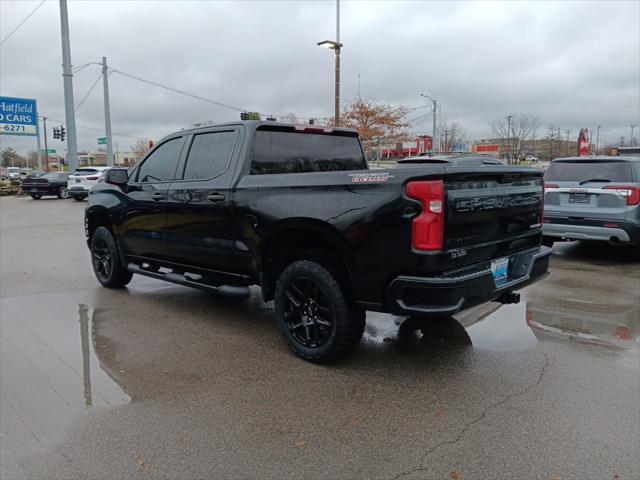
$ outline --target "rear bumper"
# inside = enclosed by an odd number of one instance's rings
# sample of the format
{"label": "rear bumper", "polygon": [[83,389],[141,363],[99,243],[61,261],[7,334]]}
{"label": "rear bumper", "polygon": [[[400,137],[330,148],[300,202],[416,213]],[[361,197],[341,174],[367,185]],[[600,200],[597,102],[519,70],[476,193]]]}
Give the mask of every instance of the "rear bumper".
{"label": "rear bumper", "polygon": [[[543,235],[551,237],[557,237],[570,240],[586,240],[607,241],[616,240],[620,242],[640,243],[640,226],[630,222],[620,221],[584,220],[579,223],[567,220],[565,224],[562,219],[553,218],[555,219],[546,219],[550,223],[544,223],[542,229]],[[612,224],[616,224],[615,228]]]}
{"label": "rear bumper", "polygon": [[390,283],[386,293],[387,312],[399,315],[451,315],[463,309],[504,297],[509,298],[511,292],[518,290],[543,278],[548,274],[549,260],[553,252],[548,247],[537,247],[509,256],[509,271],[507,279],[494,281],[490,261],[484,262],[436,277],[399,276]]}
{"label": "rear bumper", "polygon": [[77,197],[87,197],[89,192],[89,190],[81,187],[68,187],[68,192],[70,196]]}

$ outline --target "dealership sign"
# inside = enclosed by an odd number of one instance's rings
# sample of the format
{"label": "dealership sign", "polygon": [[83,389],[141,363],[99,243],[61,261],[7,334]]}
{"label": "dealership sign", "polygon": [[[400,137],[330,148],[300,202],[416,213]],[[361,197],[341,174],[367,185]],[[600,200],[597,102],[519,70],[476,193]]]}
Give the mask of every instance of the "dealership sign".
{"label": "dealership sign", "polygon": [[0,134],[7,135],[20,135],[35,136],[37,133],[38,119],[36,103],[36,99],[29,99],[0,96]]}

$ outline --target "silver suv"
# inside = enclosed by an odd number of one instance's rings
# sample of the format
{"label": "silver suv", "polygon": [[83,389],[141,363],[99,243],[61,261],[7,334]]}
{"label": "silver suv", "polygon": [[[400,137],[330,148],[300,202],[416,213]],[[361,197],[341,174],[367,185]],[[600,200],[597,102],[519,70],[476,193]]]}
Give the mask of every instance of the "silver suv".
{"label": "silver suv", "polygon": [[627,244],[640,244],[640,157],[626,157],[592,156],[588,157],[559,158],[552,161],[545,174],[545,197],[543,225],[544,243],[550,246],[554,241],[565,240],[599,240]]}

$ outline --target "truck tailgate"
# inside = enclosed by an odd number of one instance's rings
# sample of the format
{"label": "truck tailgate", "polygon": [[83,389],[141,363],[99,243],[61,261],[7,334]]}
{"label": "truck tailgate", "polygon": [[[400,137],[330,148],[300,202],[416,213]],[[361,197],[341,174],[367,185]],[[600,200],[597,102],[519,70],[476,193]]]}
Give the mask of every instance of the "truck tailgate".
{"label": "truck tailgate", "polygon": [[538,244],[542,220],[543,178],[543,170],[528,168],[483,166],[472,170],[467,168],[446,167],[445,187],[446,191],[445,229],[444,248],[448,251],[460,249],[466,256],[466,250],[476,249],[475,260],[481,260],[507,254]]}

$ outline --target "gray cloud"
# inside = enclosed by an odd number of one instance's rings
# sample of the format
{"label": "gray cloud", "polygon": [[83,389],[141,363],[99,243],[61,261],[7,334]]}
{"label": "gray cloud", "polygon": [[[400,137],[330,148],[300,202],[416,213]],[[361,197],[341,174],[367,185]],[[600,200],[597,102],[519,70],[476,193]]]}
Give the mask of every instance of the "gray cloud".
{"label": "gray cloud", "polygon": [[[629,137],[631,123],[640,124],[640,3],[635,1],[579,2],[342,2],[342,59],[343,99],[347,101],[357,96],[359,69],[362,95],[415,108],[424,102],[418,94],[428,89],[440,100],[445,118],[462,123],[472,139],[488,136],[490,122],[504,113],[531,113],[540,119],[542,135],[551,121],[566,130],[602,125],[601,140],[614,142],[621,136]],[[267,113],[322,117],[333,114],[333,53],[315,46],[317,41],[335,37],[335,3],[331,1],[255,1],[245,2],[180,2],[70,1],[69,6],[73,64],[77,66],[106,56],[113,67],[221,102]],[[48,2],[0,49],[0,90],[3,95],[37,98],[40,112],[55,120],[64,120],[58,1]],[[202,120],[224,121],[238,118],[238,113],[132,80],[114,73],[110,77],[114,133],[155,138]],[[102,88],[100,83],[76,115],[79,126],[103,129]],[[37,3],[33,1],[0,2],[0,35],[2,39]],[[92,64],[74,76],[75,98],[78,103],[99,74],[100,67]],[[80,148],[93,149],[99,132],[78,128]],[[24,151],[34,147],[35,140],[2,137],[1,149],[9,145]],[[120,149],[126,148],[135,140],[116,136]],[[430,133],[429,120],[417,125],[417,132]],[[53,148],[64,149],[62,143],[51,141]]]}

